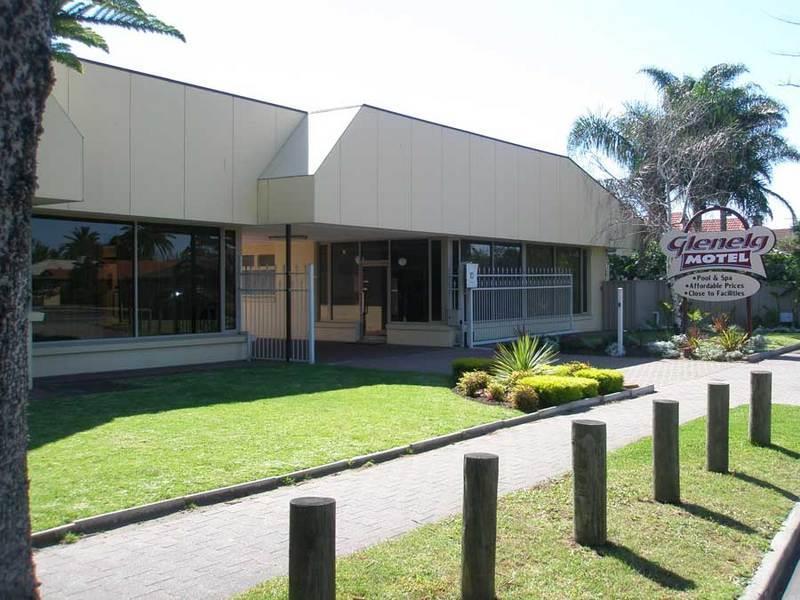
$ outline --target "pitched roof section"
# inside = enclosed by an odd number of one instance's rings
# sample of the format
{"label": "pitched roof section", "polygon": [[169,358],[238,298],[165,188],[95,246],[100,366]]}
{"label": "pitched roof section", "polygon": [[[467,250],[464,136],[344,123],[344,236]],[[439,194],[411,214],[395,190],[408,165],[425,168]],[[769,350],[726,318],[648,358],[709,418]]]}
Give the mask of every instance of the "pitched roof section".
{"label": "pitched roof section", "polygon": [[261,179],[279,178],[310,175],[314,174],[341,137],[362,106],[355,106],[309,113],[292,134],[273,160],[262,173]]}
{"label": "pitched roof section", "polygon": [[[714,219],[701,219],[702,225],[701,231],[706,232],[717,232],[721,231],[721,218]],[[671,219],[673,229],[682,229],[686,223],[681,212],[672,212]],[[737,217],[727,217],[727,230],[732,231],[741,231],[745,228]]]}

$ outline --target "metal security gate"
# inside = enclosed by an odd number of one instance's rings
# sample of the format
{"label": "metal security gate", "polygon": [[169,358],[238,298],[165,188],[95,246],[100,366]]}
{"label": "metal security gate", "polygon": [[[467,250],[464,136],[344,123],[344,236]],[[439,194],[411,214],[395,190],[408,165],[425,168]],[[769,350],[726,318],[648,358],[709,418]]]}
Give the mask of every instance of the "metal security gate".
{"label": "metal security gate", "polygon": [[247,332],[250,357],[254,359],[286,360],[315,363],[315,336],[314,265],[307,265],[305,272],[296,267],[291,274],[271,268],[242,268],[240,272],[240,290],[242,313],[242,328]]}
{"label": "metal security gate", "polygon": [[517,269],[496,270],[479,272],[476,287],[465,290],[465,333],[468,346],[511,340],[523,333],[540,334],[557,334],[573,331],[573,277],[571,273],[552,270],[538,270],[527,272]]}

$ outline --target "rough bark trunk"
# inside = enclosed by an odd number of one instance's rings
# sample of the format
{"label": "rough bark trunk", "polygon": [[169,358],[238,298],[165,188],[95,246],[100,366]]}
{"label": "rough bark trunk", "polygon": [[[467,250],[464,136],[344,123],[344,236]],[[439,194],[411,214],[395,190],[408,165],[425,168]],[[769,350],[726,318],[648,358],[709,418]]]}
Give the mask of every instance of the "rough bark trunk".
{"label": "rough bark trunk", "polygon": [[36,185],[36,153],[45,103],[53,78],[50,62],[50,27],[48,11],[50,4],[49,0],[0,0],[0,598],[38,598],[38,592],[31,551],[27,466],[27,425],[28,369],[27,346],[30,287],[30,227],[31,207]]}

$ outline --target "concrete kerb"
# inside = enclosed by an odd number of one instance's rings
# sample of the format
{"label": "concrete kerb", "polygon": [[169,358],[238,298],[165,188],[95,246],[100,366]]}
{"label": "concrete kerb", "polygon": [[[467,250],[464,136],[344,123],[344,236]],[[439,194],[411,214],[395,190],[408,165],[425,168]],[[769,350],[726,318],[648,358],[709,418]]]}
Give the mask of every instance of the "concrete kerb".
{"label": "concrete kerb", "polygon": [[800,543],[800,503],[796,503],[783,525],[770,544],[770,549],[764,557],[752,580],[741,596],[741,600],[764,600],[777,598],[787,578],[787,571],[792,565],[794,554]]}
{"label": "concrete kerb", "polygon": [[746,356],[745,360],[749,362],[758,362],[798,350],[800,350],[800,343],[782,347],[777,349],[753,354]]}
{"label": "concrete kerb", "polygon": [[614,393],[576,401],[511,418],[479,425],[459,431],[398,447],[285,474],[214,489],[80,519],[68,524],[33,533],[32,542],[35,549],[59,543],[67,534],[88,534],[100,532],[143,521],[158,518],[196,506],[202,506],[225,502],[311,479],[319,478],[363,466],[369,463],[376,464],[411,454],[422,453],[465,440],[489,434],[499,430],[555,416],[579,411],[597,405],[643,396],[655,392],[655,385],[647,385]]}

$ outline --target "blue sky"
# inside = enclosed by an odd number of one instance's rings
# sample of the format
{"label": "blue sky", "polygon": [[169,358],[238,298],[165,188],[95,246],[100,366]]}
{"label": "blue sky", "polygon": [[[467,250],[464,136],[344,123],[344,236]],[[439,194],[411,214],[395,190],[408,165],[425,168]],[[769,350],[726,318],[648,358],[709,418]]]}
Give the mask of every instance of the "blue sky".
{"label": "blue sky", "polygon": [[[678,73],[696,74],[718,62],[745,63],[750,69],[749,78],[786,104],[791,114],[786,136],[800,147],[800,89],[780,85],[791,79],[800,83],[800,58],[780,57],[779,52],[800,52],[800,27],[782,23],[778,17],[800,19],[800,4],[786,0],[707,0],[659,2],[570,0],[471,2],[407,0],[401,3],[359,0],[317,1],[229,0],[222,4],[205,0],[141,0],[144,8],[183,30],[187,44],[169,39],[105,29],[112,54],[76,48],[81,56],[308,110],[367,103],[563,154],[573,119],[588,110],[618,110],[624,100],[654,98],[653,90],[638,69],[652,65]],[[800,164],[778,166],[773,187],[791,201],[800,215]],[[788,226],[788,212],[776,208],[774,226]]]}

